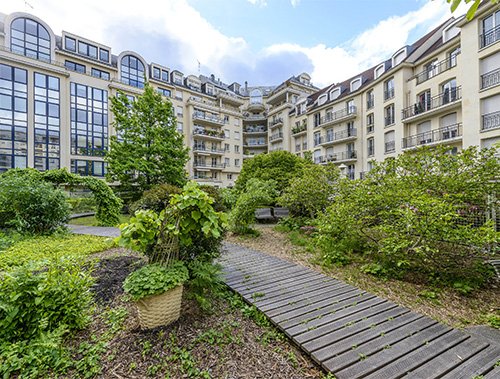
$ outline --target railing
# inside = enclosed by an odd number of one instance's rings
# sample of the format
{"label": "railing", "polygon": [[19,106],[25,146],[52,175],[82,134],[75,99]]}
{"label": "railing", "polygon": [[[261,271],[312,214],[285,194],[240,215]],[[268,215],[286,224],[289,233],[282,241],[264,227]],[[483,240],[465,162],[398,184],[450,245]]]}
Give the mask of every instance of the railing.
{"label": "railing", "polygon": [[500,68],[498,69],[497,69],[481,75],[481,88],[483,89],[491,87],[500,84]]}
{"label": "railing", "polygon": [[462,123],[458,123],[450,125],[438,129],[429,131],[406,137],[402,139],[402,148],[405,149],[413,147],[420,145],[424,145],[436,142],[443,141],[451,139],[462,136]]}
{"label": "railing", "polygon": [[283,133],[281,132],[273,134],[269,137],[269,141],[274,141],[280,139],[284,138],[283,137]]}
{"label": "railing", "polygon": [[226,123],[227,122],[223,119],[214,115],[208,115],[204,113],[195,111],[193,114],[193,119],[204,120],[222,125]]}
{"label": "railing", "polygon": [[319,163],[326,163],[333,162],[350,160],[357,159],[357,151],[355,150],[348,150],[346,151],[341,152],[325,155],[326,156],[321,156],[319,157],[323,160]]}
{"label": "railing", "polygon": [[298,126],[292,128],[291,132],[293,133],[291,134],[297,134],[302,132],[306,130],[307,128],[307,124],[302,124]]}
{"label": "railing", "polygon": [[414,104],[402,110],[402,118],[403,120],[426,112],[440,107],[452,102],[456,101],[461,99],[461,87],[455,87],[450,90],[446,91],[439,94],[428,99],[424,102]]}
{"label": "railing", "polygon": [[500,127],[500,111],[496,111],[496,112],[489,113],[482,116],[482,130],[487,130],[496,128]]}
{"label": "railing", "polygon": [[283,123],[283,118],[279,117],[281,118],[274,119],[269,122],[269,126],[272,127]]}
{"label": "railing", "polygon": [[315,127],[318,127],[322,125],[343,119],[357,114],[357,107],[355,106],[350,106],[350,107],[342,109],[338,111],[326,114],[326,115],[318,119],[315,119]]}
{"label": "railing", "polygon": [[267,142],[265,141],[260,141],[258,142],[248,142],[244,143],[244,146],[249,146],[254,147],[259,146],[263,146],[267,145]]}
{"label": "railing", "polygon": [[384,101],[393,98],[395,96],[395,92],[394,88],[390,88],[384,91]]}
{"label": "railing", "polygon": [[224,168],[225,166],[225,164],[218,164],[202,162],[194,162],[194,167],[207,168]]}
{"label": "railing", "polygon": [[249,127],[245,128],[243,132],[246,133],[267,133],[268,129],[268,128],[264,126],[255,127],[247,126]]}
{"label": "railing", "polygon": [[203,99],[199,97],[193,96],[192,95],[189,99],[189,100],[204,104],[214,107],[218,107],[218,103],[215,102],[215,101]]}
{"label": "railing", "polygon": [[387,141],[389,142],[385,142],[385,153],[395,152],[395,141]]}
{"label": "railing", "polygon": [[480,48],[482,48],[494,43],[495,42],[499,40],[500,40],[500,25],[487,32],[480,35]]}
{"label": "railing", "polygon": [[193,146],[193,151],[196,152],[200,152],[215,153],[219,153],[223,154],[225,151],[224,149],[212,148],[207,148],[203,146],[195,146],[197,145]]}
{"label": "railing", "polygon": [[211,130],[204,130],[200,129],[196,130],[196,128],[193,132],[194,135],[200,135],[218,138],[224,139],[225,137],[225,136],[224,132],[220,132]]}
{"label": "railing", "polygon": [[457,55],[454,55],[442,61],[438,62],[431,68],[426,69],[415,76],[417,84],[420,84],[428,80],[433,77],[438,75],[456,66],[457,64]]}

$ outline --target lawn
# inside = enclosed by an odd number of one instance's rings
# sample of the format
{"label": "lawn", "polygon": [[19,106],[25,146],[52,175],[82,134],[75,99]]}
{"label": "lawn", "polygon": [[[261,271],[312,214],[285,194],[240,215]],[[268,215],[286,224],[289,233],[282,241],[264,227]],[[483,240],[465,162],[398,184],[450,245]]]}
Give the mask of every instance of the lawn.
{"label": "lawn", "polygon": [[[87,216],[85,217],[75,218],[70,220],[68,224],[87,226],[98,226],[97,220],[96,220],[95,216]],[[126,214],[121,214],[120,217],[120,221],[118,225],[123,223],[127,223],[130,219],[131,216]]]}

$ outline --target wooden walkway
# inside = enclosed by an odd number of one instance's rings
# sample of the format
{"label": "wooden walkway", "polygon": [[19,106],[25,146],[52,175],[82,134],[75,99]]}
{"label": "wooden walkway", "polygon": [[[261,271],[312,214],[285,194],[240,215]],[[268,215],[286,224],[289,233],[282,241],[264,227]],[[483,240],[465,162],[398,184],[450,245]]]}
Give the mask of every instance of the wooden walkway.
{"label": "wooden walkway", "polygon": [[326,370],[333,373],[337,379],[352,378],[376,378],[385,379],[406,377],[428,379],[432,378],[467,379],[478,377],[487,379],[500,378],[500,345],[497,340],[476,337],[443,325],[427,317],[332,278],[293,263],[233,244],[225,244],[224,253],[221,259],[226,284],[269,317],[271,321]]}

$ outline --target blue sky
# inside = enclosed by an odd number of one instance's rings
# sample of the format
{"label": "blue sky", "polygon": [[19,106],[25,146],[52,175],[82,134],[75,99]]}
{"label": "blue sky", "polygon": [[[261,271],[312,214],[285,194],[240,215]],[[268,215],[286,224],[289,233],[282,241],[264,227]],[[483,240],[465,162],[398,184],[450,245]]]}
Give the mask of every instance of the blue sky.
{"label": "blue sky", "polygon": [[267,85],[278,84],[289,77],[304,72],[310,73],[314,84],[320,87],[343,80],[389,57],[402,46],[413,42],[428,31],[451,16],[446,0],[140,0],[88,0],[79,2],[55,0],[20,0],[9,0],[0,6],[0,12],[24,11],[37,15],[48,23],[57,35],[63,30],[112,46],[115,55],[124,50],[136,51],[149,62],[155,62],[188,74],[213,74],[228,83],[248,81],[249,85]]}

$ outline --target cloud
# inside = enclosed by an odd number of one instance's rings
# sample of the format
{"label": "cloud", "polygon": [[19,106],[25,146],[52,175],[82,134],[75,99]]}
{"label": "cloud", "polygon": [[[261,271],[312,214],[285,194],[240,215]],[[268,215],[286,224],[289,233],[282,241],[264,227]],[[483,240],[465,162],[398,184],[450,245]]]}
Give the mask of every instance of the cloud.
{"label": "cloud", "polygon": [[294,7],[294,8],[298,6],[301,0],[290,0],[292,7]]}
{"label": "cloud", "polygon": [[253,5],[256,5],[260,7],[266,7],[267,5],[267,1],[265,0],[246,0],[249,2]]}

